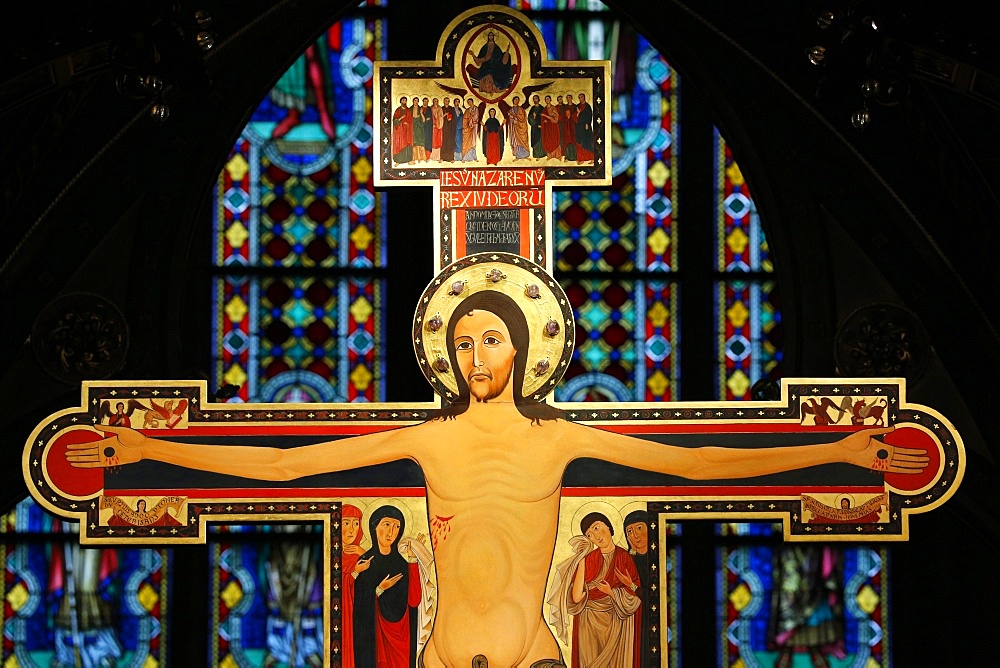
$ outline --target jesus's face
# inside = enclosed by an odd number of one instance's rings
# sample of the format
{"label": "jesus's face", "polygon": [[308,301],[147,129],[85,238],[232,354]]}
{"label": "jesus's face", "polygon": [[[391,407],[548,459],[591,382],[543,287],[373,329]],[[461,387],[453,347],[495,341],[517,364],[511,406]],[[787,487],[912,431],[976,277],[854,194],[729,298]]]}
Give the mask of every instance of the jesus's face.
{"label": "jesus's face", "polygon": [[492,312],[483,310],[473,310],[456,324],[454,332],[454,342],[459,370],[467,380],[470,393],[479,402],[486,402],[496,398],[513,402],[513,389],[508,383],[513,367],[516,351],[513,346],[508,328],[501,318]]}

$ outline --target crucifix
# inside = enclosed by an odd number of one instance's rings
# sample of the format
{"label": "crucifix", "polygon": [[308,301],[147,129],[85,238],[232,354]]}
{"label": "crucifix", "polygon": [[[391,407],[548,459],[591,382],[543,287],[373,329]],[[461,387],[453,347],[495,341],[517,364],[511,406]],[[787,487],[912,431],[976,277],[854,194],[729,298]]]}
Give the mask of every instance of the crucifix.
{"label": "crucifix", "polygon": [[[421,369],[438,397],[432,402],[391,404],[212,404],[201,381],[85,382],[80,406],[58,412],[39,424],[25,447],[22,469],[33,495],[49,511],[81,523],[81,542],[88,545],[203,542],[209,523],[311,521],[323,525],[324,663],[335,666],[401,665],[460,666],[667,665],[665,526],[678,519],[765,520],[781,522],[788,541],[906,540],[910,515],[931,510],[949,499],[962,479],[965,462],[961,438],[946,419],[928,407],[908,403],[900,379],[787,379],[778,400],[734,403],[563,403],[551,399],[574,351],[573,309],[552,273],[551,188],[610,184],[609,62],[549,62],[536,27],[517,11],[491,6],[462,13],[441,36],[436,61],[376,64],[376,185],[429,185],[435,189],[435,275],[419,299],[411,332],[390,333],[390,346],[408,336]],[[616,531],[641,553],[643,567],[615,542]],[[133,426],[124,414],[145,416]],[[358,548],[362,532],[372,548]]]}

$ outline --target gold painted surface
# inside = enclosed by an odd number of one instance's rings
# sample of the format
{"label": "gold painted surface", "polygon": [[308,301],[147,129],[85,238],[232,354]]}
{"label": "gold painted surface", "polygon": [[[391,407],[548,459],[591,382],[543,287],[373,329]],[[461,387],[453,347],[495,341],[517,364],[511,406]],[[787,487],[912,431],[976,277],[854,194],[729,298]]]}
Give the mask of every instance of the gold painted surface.
{"label": "gold painted surface", "polygon": [[[555,105],[557,97],[571,95],[577,103],[581,93],[592,107],[600,105],[604,111],[601,118],[610,120],[610,61],[548,61],[543,38],[534,23],[518,11],[500,6],[470,9],[454,19],[442,34],[438,45],[436,61],[388,61],[375,63],[374,100],[389,101],[389,111],[374,124],[374,146],[390,145],[392,140],[392,117],[405,97],[408,106],[413,98],[427,98],[428,106],[444,108],[446,98],[453,106],[456,99],[473,108],[479,119],[488,119],[490,110],[495,111],[497,118],[506,121],[517,97],[517,104],[527,111],[536,94],[543,107],[547,95]],[[485,93],[466,72],[475,66],[474,59],[487,42],[490,31],[494,33],[494,41],[518,70],[508,88]],[[515,159],[508,147],[499,163],[490,167],[564,167],[561,179],[581,185],[610,185],[610,157],[602,161],[602,174],[595,178],[582,179],[573,176],[572,169],[580,164],[594,166],[594,160],[578,161],[554,157]],[[400,181],[385,177],[385,169],[413,168],[407,182],[435,183],[434,175],[427,171],[442,168],[487,167],[486,158],[477,154],[476,160],[455,162],[431,158],[400,163],[383,161],[376,173],[376,186],[399,185]],[[594,147],[611,147],[611,122],[594,123]],[[597,77],[581,76],[581,67],[597,68],[602,71]]]}

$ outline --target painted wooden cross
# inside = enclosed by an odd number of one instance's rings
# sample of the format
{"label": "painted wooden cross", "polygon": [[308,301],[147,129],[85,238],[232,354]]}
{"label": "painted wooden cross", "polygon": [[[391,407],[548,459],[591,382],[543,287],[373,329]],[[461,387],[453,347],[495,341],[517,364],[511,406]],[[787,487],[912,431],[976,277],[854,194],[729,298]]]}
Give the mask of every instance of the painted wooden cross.
{"label": "painted wooden cross", "polygon": [[572,308],[551,272],[551,190],[553,186],[610,184],[608,62],[548,62],[538,30],[518,12],[494,6],[463,13],[442,34],[436,61],[377,65],[377,183],[383,186],[421,184],[435,187],[435,275],[421,297],[409,336],[424,374],[439,396],[435,402],[391,404],[210,404],[204,382],[85,382],[80,406],[55,413],[38,426],[25,448],[22,468],[33,496],[52,513],[81,522],[81,541],[88,545],[204,542],[209,523],[314,521],[324,526],[324,660],[328,666],[407,665],[415,656],[429,666],[667,665],[669,624],[664,543],[667,524],[682,519],[781,521],[788,541],[905,541],[910,517],[946,502],[962,479],[965,459],[961,439],[947,420],[930,408],[907,403],[902,379],[788,379],[775,402],[558,404],[550,400],[572,354],[575,331]]}

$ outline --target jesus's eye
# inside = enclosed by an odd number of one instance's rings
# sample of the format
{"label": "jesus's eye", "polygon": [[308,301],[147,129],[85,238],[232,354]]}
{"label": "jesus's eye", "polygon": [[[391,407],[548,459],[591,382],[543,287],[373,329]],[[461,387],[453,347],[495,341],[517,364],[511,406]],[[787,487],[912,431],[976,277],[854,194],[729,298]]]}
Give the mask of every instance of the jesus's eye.
{"label": "jesus's eye", "polygon": [[496,346],[502,344],[501,340],[494,336],[487,336],[484,340],[484,344],[491,346]]}
{"label": "jesus's eye", "polygon": [[466,340],[467,341],[462,341],[456,342],[456,350],[461,351],[467,351],[471,350],[473,346],[471,342]]}

